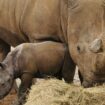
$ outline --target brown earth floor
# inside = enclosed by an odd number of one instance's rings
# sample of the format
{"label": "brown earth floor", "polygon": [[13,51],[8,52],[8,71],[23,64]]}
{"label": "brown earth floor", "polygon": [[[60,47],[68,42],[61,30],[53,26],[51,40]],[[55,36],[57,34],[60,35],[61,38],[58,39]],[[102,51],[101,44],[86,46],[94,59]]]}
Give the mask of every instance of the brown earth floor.
{"label": "brown earth floor", "polygon": [[14,101],[17,96],[16,94],[16,90],[13,88],[11,91],[4,99],[0,100],[0,105],[11,105],[13,101]]}

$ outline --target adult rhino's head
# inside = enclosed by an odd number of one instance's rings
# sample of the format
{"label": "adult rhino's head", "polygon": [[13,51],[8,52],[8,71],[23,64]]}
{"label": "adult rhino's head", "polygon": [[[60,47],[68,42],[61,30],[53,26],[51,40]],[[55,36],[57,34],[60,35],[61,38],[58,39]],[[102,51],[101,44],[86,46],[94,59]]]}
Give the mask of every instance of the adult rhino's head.
{"label": "adult rhino's head", "polygon": [[1,63],[0,64],[0,99],[4,98],[10,91],[12,87],[13,83],[13,75],[7,70],[9,69],[5,64]]}
{"label": "adult rhino's head", "polygon": [[74,61],[78,66],[82,76],[83,76],[83,86],[86,87],[92,86],[95,83],[100,83],[105,82],[105,39],[105,4],[104,0],[68,0],[68,13],[68,34],[69,48],[72,58]]}

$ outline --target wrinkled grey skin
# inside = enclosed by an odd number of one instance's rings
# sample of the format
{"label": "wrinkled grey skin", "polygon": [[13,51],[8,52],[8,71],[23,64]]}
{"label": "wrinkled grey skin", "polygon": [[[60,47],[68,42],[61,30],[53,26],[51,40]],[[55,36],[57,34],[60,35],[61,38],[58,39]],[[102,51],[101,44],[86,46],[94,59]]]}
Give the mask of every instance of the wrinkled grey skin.
{"label": "wrinkled grey skin", "polygon": [[[1,48],[0,53],[1,59],[3,59],[8,52],[6,49],[9,49],[9,45],[15,46],[21,43],[26,42],[36,42],[50,40],[58,41],[63,43],[67,43],[71,57],[75,63],[76,64],[78,65],[80,73],[83,79],[83,86],[85,87],[89,87],[96,83],[104,82],[105,80],[105,72],[104,68],[105,62],[105,55],[104,51],[105,47],[104,40],[105,14],[105,9],[104,11],[105,5],[105,0],[49,0],[42,0],[29,0],[11,0],[7,1],[5,0],[1,0],[0,5],[0,12],[1,10],[0,19],[0,33],[1,33],[0,37],[1,41],[0,42]],[[101,39],[102,41],[101,45],[98,44],[97,39]]]}
{"label": "wrinkled grey skin", "polygon": [[[21,84],[19,90],[18,96],[19,100],[17,104],[15,103],[17,105],[21,105],[23,102],[24,104],[26,94],[32,83],[32,79],[35,78],[43,78],[47,76],[52,76],[57,78],[60,79],[64,78],[65,81],[70,83],[71,82],[73,81],[74,72],[73,71],[70,75],[71,71],[69,69],[71,62],[69,57],[69,52],[65,45],[61,43],[46,41],[47,42],[37,43],[38,44],[32,43],[25,43],[18,46],[12,51],[10,52],[4,60],[4,61],[0,63],[0,99],[7,95],[12,87],[14,79],[19,78],[21,79]],[[73,63],[72,65],[72,69],[74,69]],[[34,58],[33,56],[34,54]]]}

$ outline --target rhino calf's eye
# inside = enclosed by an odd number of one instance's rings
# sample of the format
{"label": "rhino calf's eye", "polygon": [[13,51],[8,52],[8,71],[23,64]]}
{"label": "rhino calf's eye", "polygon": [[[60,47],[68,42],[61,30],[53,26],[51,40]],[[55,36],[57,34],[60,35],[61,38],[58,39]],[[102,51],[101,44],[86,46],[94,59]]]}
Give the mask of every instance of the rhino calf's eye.
{"label": "rhino calf's eye", "polygon": [[4,82],[3,84],[0,85],[5,86]]}

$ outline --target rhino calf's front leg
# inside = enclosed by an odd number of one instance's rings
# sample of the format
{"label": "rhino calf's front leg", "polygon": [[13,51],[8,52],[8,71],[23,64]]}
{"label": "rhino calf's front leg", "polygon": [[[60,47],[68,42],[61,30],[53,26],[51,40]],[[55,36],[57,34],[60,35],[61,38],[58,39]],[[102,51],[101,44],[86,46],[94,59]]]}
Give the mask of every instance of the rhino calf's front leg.
{"label": "rhino calf's front leg", "polygon": [[28,89],[29,91],[31,84],[32,86],[32,82],[33,76],[31,74],[25,73],[21,76],[21,84],[19,88],[18,95],[18,102],[15,103],[18,103],[14,105],[23,105],[26,101],[26,96],[28,93]]}

